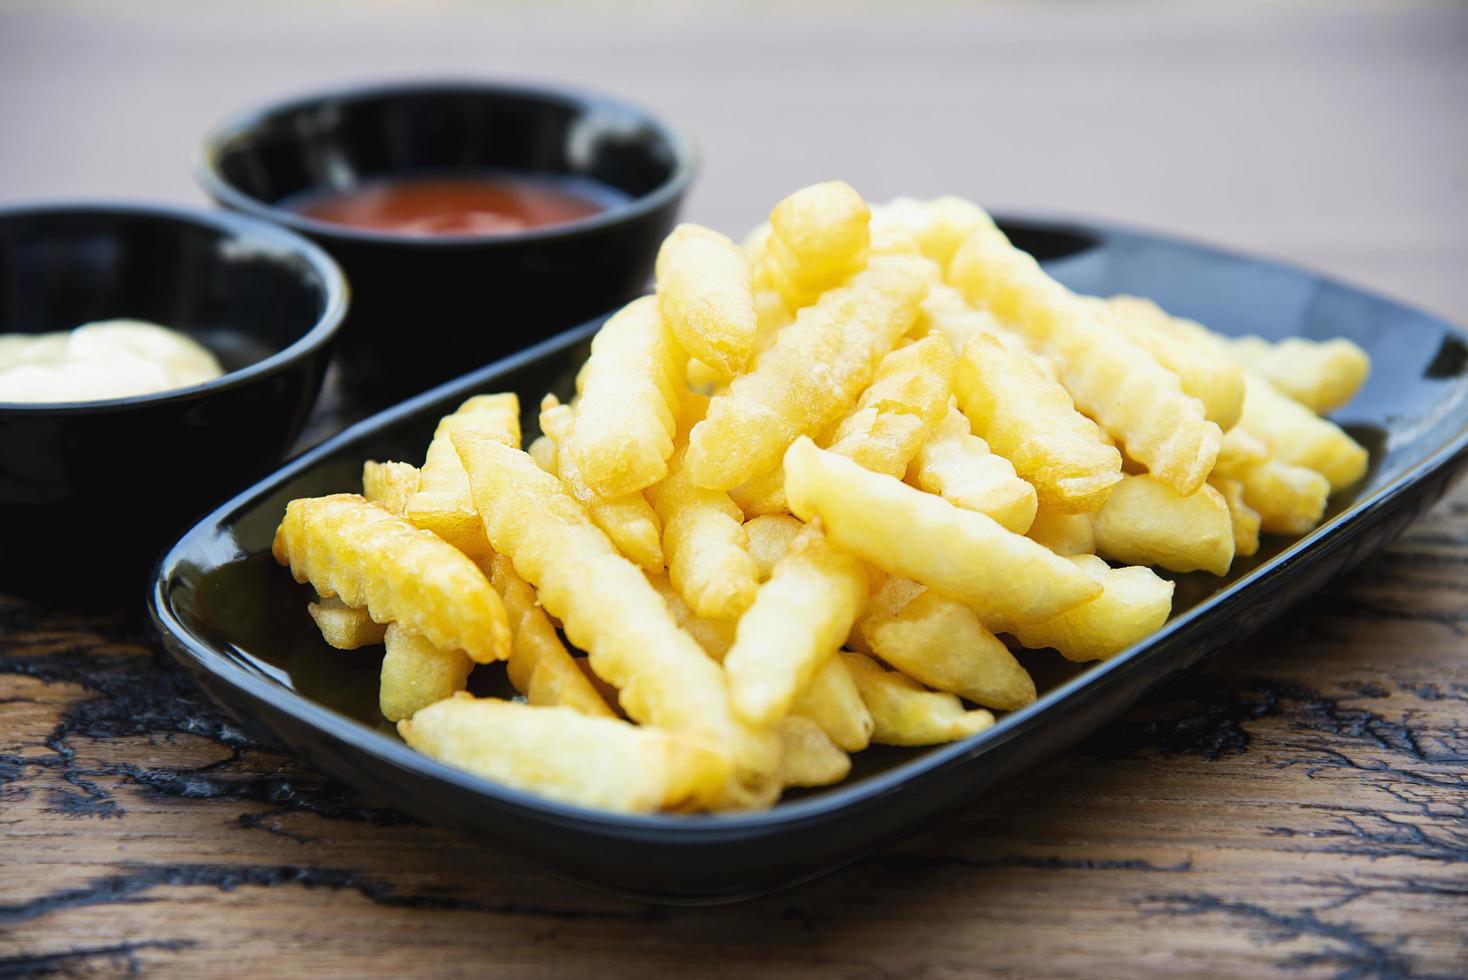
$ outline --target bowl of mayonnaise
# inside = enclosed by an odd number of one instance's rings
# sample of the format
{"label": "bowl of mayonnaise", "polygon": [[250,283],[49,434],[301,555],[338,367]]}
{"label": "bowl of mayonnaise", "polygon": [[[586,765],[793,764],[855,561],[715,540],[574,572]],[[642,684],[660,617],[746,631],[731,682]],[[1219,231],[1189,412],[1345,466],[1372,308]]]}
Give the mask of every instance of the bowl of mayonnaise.
{"label": "bowl of mayonnaise", "polygon": [[315,404],[348,297],[345,279],[331,257],[295,233],[241,215],[131,204],[86,204],[0,208],[0,591],[91,598],[136,590],[154,557],[203,511],[279,463],[290,451]]}

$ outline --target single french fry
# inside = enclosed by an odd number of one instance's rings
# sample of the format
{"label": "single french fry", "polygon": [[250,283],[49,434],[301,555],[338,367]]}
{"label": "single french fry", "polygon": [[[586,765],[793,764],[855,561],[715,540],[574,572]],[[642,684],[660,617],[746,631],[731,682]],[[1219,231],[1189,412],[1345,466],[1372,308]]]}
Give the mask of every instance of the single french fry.
{"label": "single french fry", "polygon": [[369,460],[363,464],[362,478],[364,498],[399,516],[405,515],[409,498],[418,491],[420,484],[419,470],[411,464],[401,462],[378,462]]}
{"label": "single french fry", "polygon": [[1177,572],[1204,570],[1219,576],[1227,573],[1235,554],[1232,515],[1223,494],[1206,484],[1193,494],[1182,496],[1169,484],[1151,475],[1126,476],[1092,520],[1098,554],[1123,564],[1156,565]]}
{"label": "single french fry", "polygon": [[309,603],[307,607],[308,613],[320,631],[323,639],[328,645],[341,650],[353,650],[383,642],[387,626],[373,621],[366,609],[347,605],[338,597],[333,596]]}
{"label": "single french fry", "polygon": [[784,489],[784,475],[782,466],[778,466],[749,479],[728,491],[729,497],[740,509],[746,520],[762,516],[788,516],[789,508]]}
{"label": "single french fry", "polygon": [[670,581],[698,617],[735,620],[753,602],[758,585],[757,569],[747,550],[747,537],[742,525],[743,515],[727,493],[697,486],[686,463],[686,447],[679,447],[671,458],[667,477],[648,491],[650,501],[663,526],[663,549],[667,562]]}
{"label": "single french fry", "polygon": [[383,717],[392,722],[412,717],[415,713],[464,689],[473,663],[462,650],[439,648],[425,638],[405,630],[396,623],[388,625],[385,634],[385,652],[380,671],[379,706]]}
{"label": "single french fry", "polygon": [[870,209],[858,193],[845,182],[833,181],[804,187],[781,200],[771,212],[767,231],[750,236],[755,250],[756,281],[777,290],[791,310],[814,303],[822,292],[835,286],[855,272],[870,240]]}
{"label": "single french fry", "polygon": [[880,593],[890,590],[909,597],[911,583],[889,577],[855,627],[869,652],[929,687],[952,693],[986,707],[1012,711],[1036,700],[1035,682],[1003,643],[982,625],[972,608],[923,588],[903,602],[884,602]]}
{"label": "single french fry", "polygon": [[1027,532],[1029,538],[1043,545],[1058,555],[1066,557],[1081,554],[1093,554],[1096,550],[1096,538],[1093,524],[1094,514],[1070,514],[1041,506]]}
{"label": "single french fry", "polygon": [[774,727],[781,740],[780,782],[784,786],[803,786],[808,787],[830,785],[841,781],[850,773],[851,761],[847,753],[837,746],[816,722],[802,716],[790,715],[779,720]]}
{"label": "single french fry", "polygon": [[692,636],[709,656],[722,663],[735,638],[736,620],[710,619],[696,615],[668,579],[666,574],[648,575],[648,581],[663,598],[679,627]]}
{"label": "single french fry", "polygon": [[1324,513],[1330,491],[1329,480],[1313,470],[1271,459],[1239,469],[1236,474],[1243,486],[1246,503],[1260,514],[1261,530],[1270,533],[1297,536],[1307,533],[1318,525]]}
{"label": "single french fry", "polygon": [[1098,509],[1121,476],[1121,454],[1107,441],[1096,424],[1079,412],[1063,385],[1046,377],[1028,356],[1010,350],[988,335],[979,335],[970,340],[961,357],[954,383],[960,409],[989,448],[1010,461],[1018,475],[1034,486],[1040,504],[1074,514]]}
{"label": "single french fry", "polygon": [[837,746],[848,752],[860,751],[869,745],[875,724],[870,711],[865,704],[848,667],[838,654],[832,654],[817,669],[805,686],[797,695],[791,707],[791,715],[808,718],[818,724]]}
{"label": "single french fry", "polygon": [[1326,477],[1333,491],[1352,485],[1364,476],[1369,462],[1367,450],[1356,442],[1337,425],[1316,415],[1303,405],[1282,394],[1262,375],[1249,371],[1241,426],[1256,436],[1269,440],[1273,447],[1273,458],[1279,462],[1306,467]]}
{"label": "single french fry", "polygon": [[1127,453],[1184,495],[1196,491],[1213,468],[1222,434],[1218,426],[1206,418],[1202,402],[1184,393],[1177,375],[1095,313],[1095,307],[1048,276],[1030,254],[1017,250],[995,226],[976,228],[958,249],[949,270],[950,280],[974,303],[986,303],[1002,321],[1019,329],[1054,359],[1062,380],[1079,408],[1094,419],[1126,448]]}
{"label": "single french fry", "polygon": [[517,448],[520,444],[519,403],[515,393],[472,396],[454,412],[440,420],[419,473],[419,488],[405,502],[403,513],[414,525],[433,532],[471,557],[486,557],[489,552],[487,540],[469,497],[467,479],[450,442],[451,433],[471,429],[481,431]]}
{"label": "single french fry", "polygon": [[507,658],[512,640],[502,601],[473,561],[434,534],[419,528],[356,495],[341,494],[290,501],[271,550],[279,563],[288,564],[296,581],[311,583],[323,597],[338,596],[348,605],[366,608],[375,622],[395,621],[444,649],[462,649],[479,664]]}
{"label": "single french fry", "polygon": [[532,705],[565,706],[583,714],[612,717],[613,713],[567,650],[544,611],[539,605],[533,588],[516,573],[508,556],[496,554],[491,561],[489,570],[491,583],[502,597],[514,635],[513,647],[506,665],[509,681]]}
{"label": "single french fry", "polygon": [[1183,392],[1201,402],[1207,418],[1226,432],[1237,423],[1241,415],[1245,389],[1243,372],[1233,360],[1219,357],[1215,345],[1172,329],[1152,315],[1138,315],[1137,306],[1124,301],[1120,303],[1110,300],[1094,299],[1103,316],[1128,339],[1153,355],[1157,362],[1177,375]]}
{"label": "single french fry", "polygon": [[818,448],[808,438],[800,438],[785,455],[786,488],[794,514],[809,523],[819,517],[832,544],[895,575],[910,578],[979,610],[1017,620],[1045,619],[1097,596],[1101,588],[1075,567],[1034,542],[1004,529],[987,516],[960,508],[885,475],[870,472],[847,458]]}
{"label": "single french fry", "polygon": [[751,264],[739,247],[722,234],[695,224],[680,224],[663,242],[656,261],[657,296],[663,320],[687,354],[726,376],[743,371],[753,354],[758,322],[755,308]]}
{"label": "single french fry", "polygon": [[526,449],[529,454],[544,471],[554,474],[558,472],[558,451],[555,441],[546,435],[542,434],[534,439]]}
{"label": "single french fry", "polygon": [[888,352],[914,319],[925,286],[908,271],[886,267],[859,272],[847,286],[826,293],[816,305],[802,310],[794,323],[779,332],[774,345],[756,358],[749,372],[736,377],[724,392],[711,398],[706,415],[690,433],[687,461],[691,477],[697,485],[726,491],[777,466],[785,449],[798,435],[819,433],[852,405],[873,377],[879,360]]}
{"label": "single french fry", "polygon": [[985,514],[1007,529],[1022,534],[1029,529],[1037,514],[1038,498],[1034,486],[1019,477],[1009,460],[992,452],[985,441],[972,433],[967,417],[955,407],[951,407],[910,462],[907,472],[908,482],[928,492],[939,495],[957,506]]}
{"label": "single french fry", "polygon": [[424,709],[397,727],[407,744],[433,758],[495,782],[560,801],[603,810],[634,813],[717,804],[726,770],[718,754],[695,741],[652,727],[639,727],[616,719],[586,715],[564,707],[533,706],[460,694]]}
{"label": "single french fry", "polygon": [[753,603],[737,623],[735,642],[724,661],[736,713],[751,724],[768,725],[787,715],[795,698],[825,659],[841,647],[867,598],[868,573],[858,560],[829,545],[817,527],[807,527],[792,543],[788,552],[777,562],[768,581],[759,587]]}
{"label": "single french fry", "polygon": [[770,577],[776,564],[786,553],[805,525],[789,514],[757,516],[744,524],[748,545],[748,552],[756,567],[759,581],[764,582]]}
{"label": "single french fry", "polygon": [[636,566],[623,557],[556,478],[543,472],[526,454],[473,435],[455,438],[457,448],[469,474],[473,496],[495,550],[510,556],[517,573],[536,588],[543,606],[559,619],[570,643],[587,652],[595,672],[618,689],[621,708],[635,721],[685,733],[702,741],[725,760],[726,794],[720,805],[749,805],[768,802],[777,789],[778,747],[772,735],[743,724],[733,715],[726,675],[689,634],[679,628],[665,602]]}
{"label": "single french fry", "polygon": [[574,459],[558,450],[558,440],[565,440],[572,428],[575,411],[571,406],[561,404],[554,395],[546,395],[541,403],[540,426],[551,442],[553,467],[546,470],[557,475],[574,498],[585,507],[593,522],[604,531],[621,552],[650,574],[661,573],[665,564],[662,523],[643,492],[635,491],[610,497],[599,496],[585,481]]}
{"label": "single french fry", "polygon": [[656,297],[643,297],[630,303],[607,321],[593,340],[590,355],[577,377],[579,401],[569,432],[557,443],[561,453],[568,454],[590,489],[600,497],[614,497],[640,490],[663,478],[672,453],[680,391],[685,387],[686,356],[662,321]]}
{"label": "single french fry", "polygon": [[1348,403],[1364,383],[1369,373],[1371,359],[1359,346],[1344,338],[1319,341],[1294,337],[1271,343],[1258,337],[1249,336],[1230,339],[1228,343],[1229,352],[1240,364],[1264,377],[1281,392],[1317,414],[1324,415]]}
{"label": "single french fry", "polygon": [[1011,632],[1022,645],[1032,648],[1053,648],[1072,661],[1086,661],[1110,658],[1160,629],[1170,614],[1174,585],[1142,565],[1112,569],[1104,560],[1092,555],[1078,555],[1068,559],[1103,587],[1102,595],[1090,602],[1045,621],[1002,625],[994,624],[990,628]]}
{"label": "single french fry", "polygon": [[868,656],[844,651],[841,655],[874,719],[873,743],[903,746],[924,746],[959,740],[992,727],[994,720],[992,713],[985,709],[965,710],[959,699],[952,694],[927,690],[910,678],[896,671],[887,671]]}
{"label": "single french fry", "polygon": [[942,269],[946,269],[962,241],[977,228],[992,224],[992,219],[974,203],[958,197],[943,196],[930,200],[900,197],[871,209],[871,235],[874,245],[880,239],[890,240],[900,233],[910,237],[922,254],[932,260]]}
{"label": "single french fry", "polygon": [[1216,477],[1210,478],[1210,484],[1220,492],[1227,504],[1231,520],[1234,542],[1235,556],[1247,557],[1257,553],[1260,544],[1261,514],[1247,503],[1245,486],[1241,480]]}

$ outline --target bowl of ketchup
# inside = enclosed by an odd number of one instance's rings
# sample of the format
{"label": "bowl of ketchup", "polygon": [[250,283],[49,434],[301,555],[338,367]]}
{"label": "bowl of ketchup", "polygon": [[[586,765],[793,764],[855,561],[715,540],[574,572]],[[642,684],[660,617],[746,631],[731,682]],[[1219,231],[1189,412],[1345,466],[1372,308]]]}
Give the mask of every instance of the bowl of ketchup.
{"label": "bowl of ketchup", "polygon": [[341,264],[353,289],[353,304],[338,341],[338,364],[345,383],[365,405],[383,405],[519,350],[613,308],[645,289],[660,242],[673,225],[696,168],[692,145],[676,131],[641,109],[601,96],[542,87],[456,81],[404,83],[334,91],[257,108],[225,122],[206,135],[196,161],[196,177],[217,203],[292,228],[325,248]]}

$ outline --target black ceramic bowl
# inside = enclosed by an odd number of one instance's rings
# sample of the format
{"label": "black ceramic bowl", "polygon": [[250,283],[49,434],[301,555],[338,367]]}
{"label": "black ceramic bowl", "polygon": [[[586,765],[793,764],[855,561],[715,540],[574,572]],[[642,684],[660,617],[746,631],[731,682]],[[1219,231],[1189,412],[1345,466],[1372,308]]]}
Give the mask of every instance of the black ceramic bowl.
{"label": "black ceramic bowl", "polygon": [[241,216],[136,205],[22,206],[0,210],[0,333],[67,331],[89,321],[126,317],[149,320],[183,331],[215,353],[227,373],[217,380],[166,392],[101,401],[60,403],[0,403],[0,589],[27,594],[135,594],[142,573],[176,532],[189,524],[207,505],[271,468],[285,456],[315,403],[333,339],[348,306],[345,279],[329,256],[294,234]]}
{"label": "black ceramic bowl", "polygon": [[754,894],[824,872],[965,805],[1002,779],[1024,774],[1120,713],[1149,687],[1231,646],[1393,539],[1468,467],[1468,334],[1450,324],[1382,298],[1288,266],[1125,229],[1068,222],[1007,220],[1002,228],[1061,281],[1085,293],[1143,295],[1225,333],[1350,338],[1371,353],[1368,384],[1336,418],[1371,450],[1371,469],[1359,484],[1334,496],[1322,526],[1299,539],[1267,536],[1259,554],[1239,562],[1221,579],[1202,573],[1178,576],[1173,616],[1163,629],[1105,663],[1073,664],[1048,650],[1019,653],[1041,690],[1037,703],[1003,716],[993,728],[960,742],[923,749],[874,747],[855,756],[852,777],[838,786],[789,795],[769,812],[710,815],[619,816],[557,803],[465,774],[408,749],[377,711],[379,658],[364,650],[347,658],[325,645],[304,609],[312,594],[272,560],[269,543],[289,499],[358,489],[363,459],[404,459],[421,453],[440,417],[476,392],[509,390],[521,396],[527,439],[535,432],[535,404],[547,389],[568,398],[597,324],[567,334],[368,419],[298,458],[210,515],[183,538],[161,562],[150,605],[166,645],[218,702],[337,777],[426,820],[488,839],[572,878],[615,891],[670,901],[707,901]]}
{"label": "black ceramic bowl", "polygon": [[[662,239],[671,228],[695,169],[692,147],[682,136],[639,109],[595,95],[479,82],[424,82],[337,91],[259,108],[222,124],[207,136],[197,162],[197,179],[223,205],[287,226],[312,238],[342,263],[355,297],[338,352],[345,380],[364,402],[382,404],[511,353],[621,304],[644,288]],[[305,217],[281,203],[318,190],[342,190],[385,175],[482,174],[487,171],[584,178],[625,195],[626,201],[583,220],[511,234],[422,237],[353,228]]]}

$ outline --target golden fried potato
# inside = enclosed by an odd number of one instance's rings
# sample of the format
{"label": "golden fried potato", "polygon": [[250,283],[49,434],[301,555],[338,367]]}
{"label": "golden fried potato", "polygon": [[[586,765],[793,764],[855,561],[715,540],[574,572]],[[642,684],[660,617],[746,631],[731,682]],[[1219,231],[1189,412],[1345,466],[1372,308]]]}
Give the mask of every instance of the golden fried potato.
{"label": "golden fried potato", "polygon": [[1244,467],[1261,463],[1270,458],[1272,451],[1272,440],[1250,432],[1242,426],[1236,426],[1225,433],[1214,471],[1215,475],[1236,473]]}
{"label": "golden fried potato", "polygon": [[[1218,426],[1206,418],[1200,401],[1184,393],[1177,376],[1094,312],[1094,307],[1048,276],[1031,256],[1012,246],[997,228],[977,228],[961,245],[949,269],[950,279],[974,303],[986,303],[1001,320],[1016,327],[1053,358],[1074,403],[1123,445],[1127,453],[1184,495],[1196,491],[1213,467],[1222,433]],[[1007,455],[976,421],[976,429],[1003,454]]]}
{"label": "golden fried potato", "polygon": [[364,498],[399,516],[405,515],[409,498],[418,491],[420,484],[419,470],[411,464],[400,462],[385,462],[367,461],[363,466],[362,481]]}
{"label": "golden fried potato", "polygon": [[903,746],[921,746],[956,741],[991,728],[995,720],[993,714],[985,709],[965,710],[958,698],[949,693],[928,691],[915,681],[896,671],[887,671],[868,656],[844,651],[841,655],[874,719],[873,743]]}
{"label": "golden fried potato", "polygon": [[789,510],[784,488],[783,466],[778,465],[772,469],[749,479],[728,491],[729,497],[740,509],[746,519],[763,516],[788,516]]}
{"label": "golden fried potato", "polygon": [[772,724],[787,714],[795,698],[825,659],[838,650],[850,632],[868,594],[869,576],[860,561],[829,545],[817,526],[804,529],[775,566],[769,580],[760,586],[753,603],[737,624],[735,641],[724,661],[736,713],[755,726]]}
{"label": "golden fried potato", "polygon": [[1121,476],[1121,456],[1092,421],[1079,413],[1064,386],[1047,378],[1028,356],[1008,349],[986,334],[972,338],[961,356],[954,383],[959,406],[975,432],[993,451],[1011,462],[1018,475],[1034,486],[1039,502],[1050,508],[1075,513],[1097,510]]}
{"label": "golden fried potato", "polygon": [[638,491],[664,478],[673,447],[680,391],[685,387],[686,355],[662,321],[656,297],[643,297],[630,303],[607,321],[593,340],[590,355],[577,377],[579,400],[568,434],[557,443],[561,453],[569,457],[593,492],[604,499]]}
{"label": "golden fried potato", "polygon": [[1210,484],[1224,497],[1230,514],[1234,541],[1234,554],[1239,557],[1247,557],[1256,554],[1260,545],[1261,514],[1247,503],[1245,486],[1242,481],[1215,476],[1210,479]]}
{"label": "golden fried potato", "polygon": [[944,338],[938,335],[930,335],[886,354],[879,363],[875,378],[858,400],[856,408],[836,424],[827,447],[832,451],[849,457],[871,470],[900,478],[935,427],[947,415],[957,357]]}
{"label": "golden fried potato", "polygon": [[821,727],[837,746],[848,752],[860,751],[869,745],[875,726],[870,710],[866,706],[848,667],[838,654],[832,654],[820,665],[792,704],[791,715],[808,718]]}
{"label": "golden fried potato", "polygon": [[784,786],[823,786],[840,782],[850,773],[851,761],[846,752],[839,748],[817,723],[805,717],[791,715],[780,719],[775,728],[781,742],[780,782]]}
{"label": "golden fried potato", "polygon": [[1069,559],[1105,589],[1097,599],[1048,620],[1028,623],[991,624],[991,628],[1012,633],[1024,646],[1031,648],[1054,648],[1069,660],[1081,662],[1108,658],[1126,649],[1160,629],[1170,614],[1174,585],[1145,567],[1135,566],[1113,569],[1103,560],[1093,555],[1078,555]]}
{"label": "golden fried potato", "polygon": [[[868,651],[927,686],[952,693],[989,708],[1013,710],[1035,701],[1036,689],[1033,681],[1006,646],[983,626],[971,608],[919,586],[916,595],[911,594],[910,581],[888,577],[855,627]],[[896,593],[900,598],[897,602],[887,601],[882,592]]]}
{"label": "golden fried potato", "polygon": [[509,681],[532,705],[565,706],[583,714],[612,717],[613,713],[566,648],[538,601],[533,588],[516,573],[508,556],[496,554],[491,561],[489,569],[491,583],[502,597],[514,635],[513,648],[506,665]]}
{"label": "golden fried potato", "polygon": [[1344,338],[1319,341],[1294,337],[1271,343],[1258,337],[1249,336],[1228,340],[1228,350],[1232,357],[1245,367],[1263,376],[1281,392],[1317,414],[1324,415],[1348,403],[1364,383],[1369,373],[1371,359],[1359,346]]}
{"label": "golden fried potato", "polygon": [[467,479],[450,442],[450,433],[472,429],[481,431],[517,448],[520,444],[519,401],[514,393],[473,396],[439,422],[419,474],[418,490],[407,499],[402,513],[416,526],[432,531],[471,557],[488,556],[489,548],[481,524],[469,498]]}
{"label": "golden fried potato", "polygon": [[985,514],[1010,531],[1025,533],[1033,523],[1037,510],[1037,496],[1035,488],[1017,475],[1013,464],[1007,459],[992,452],[984,440],[972,434],[969,421],[956,407],[952,405],[909,464],[906,481],[925,491],[936,494],[960,507]]}
{"label": "golden fried potato", "polygon": [[1279,462],[1308,468],[1326,477],[1333,491],[1352,485],[1364,476],[1369,462],[1367,450],[1356,442],[1337,425],[1316,415],[1303,405],[1283,395],[1264,376],[1250,372],[1247,377],[1246,395],[1241,425],[1251,433],[1272,443],[1274,459]]}
{"label": "golden fried potato", "polygon": [[512,639],[502,601],[473,561],[434,534],[419,528],[356,495],[341,494],[290,501],[271,550],[279,563],[288,564],[296,581],[311,583],[323,597],[338,596],[348,605],[366,608],[375,622],[395,621],[443,649],[462,649],[479,664],[508,658]]}
{"label": "golden fried potato", "polygon": [[874,250],[879,239],[890,240],[902,236],[910,237],[922,254],[935,262],[939,268],[945,270],[962,241],[977,228],[992,225],[992,219],[981,209],[970,201],[952,196],[942,196],[931,200],[922,200],[900,197],[871,209],[871,234]]}
{"label": "golden fried potato", "polygon": [[1004,529],[987,516],[960,508],[885,475],[874,473],[839,455],[818,448],[808,438],[800,438],[785,455],[786,488],[794,514],[807,522],[820,518],[832,544],[870,562],[892,574],[910,578],[979,610],[1017,620],[1044,619],[1098,596],[1100,587],[1074,566],[1034,542]]}
{"label": "golden fried potato", "polygon": [[328,645],[341,650],[353,650],[383,642],[387,626],[373,621],[365,608],[347,606],[340,598],[334,596],[307,604],[307,610]]}
{"label": "golden fried potato", "polygon": [[873,377],[878,363],[910,325],[922,296],[923,284],[909,273],[892,267],[862,271],[847,286],[828,292],[815,306],[804,309],[792,324],[780,331],[773,346],[757,357],[750,371],[735,378],[724,392],[711,398],[706,415],[690,433],[687,463],[696,485],[725,491],[778,466],[784,449],[800,434],[814,435],[835,421],[852,405]]}
{"label": "golden fried potato", "polygon": [[666,574],[648,575],[648,581],[663,598],[679,627],[691,635],[711,658],[720,662],[724,659],[735,638],[736,621],[709,619],[696,615],[671,583]]}
{"label": "golden fried potato", "polygon": [[1235,554],[1232,517],[1224,495],[1207,483],[1192,495],[1182,496],[1169,484],[1151,475],[1125,476],[1092,521],[1098,554],[1124,564],[1155,565],[1179,572],[1202,570],[1221,576],[1227,573]]}
{"label": "golden fried potato", "polygon": [[1092,514],[1070,514],[1040,506],[1034,520],[1026,533],[1029,538],[1043,545],[1058,555],[1067,557],[1080,554],[1090,554],[1096,552],[1096,540]]}
{"label": "golden fried potato", "polygon": [[756,251],[756,281],[778,291],[791,310],[814,303],[821,293],[835,286],[855,272],[870,241],[868,206],[856,191],[844,182],[834,181],[804,187],[780,201],[771,212],[767,233],[751,236]]}
{"label": "golden fried potato", "polygon": [[439,648],[425,638],[412,633],[393,622],[385,631],[385,653],[381,665],[379,693],[379,706],[383,717],[392,722],[412,717],[415,713],[464,689],[473,663],[462,650]]}
{"label": "golden fried potato", "polygon": [[755,563],[760,583],[768,580],[776,564],[786,553],[794,540],[805,526],[800,520],[787,514],[757,516],[744,524],[748,543],[748,553]]}
{"label": "golden fried potato", "polygon": [[564,707],[533,706],[460,694],[424,709],[397,727],[407,744],[437,760],[498,783],[563,802],[610,811],[635,813],[713,805],[719,801],[726,769],[719,755],[695,741],[652,727],[639,727],[616,719],[586,715]]}
{"label": "golden fried potato", "polygon": [[1184,332],[1173,330],[1164,320],[1168,315],[1152,303],[1149,309],[1136,305],[1130,297],[1115,297],[1110,300],[1093,299],[1103,316],[1128,339],[1153,355],[1157,362],[1177,375],[1183,392],[1200,401],[1206,417],[1226,432],[1237,423],[1241,415],[1245,389],[1243,371],[1231,359],[1218,357],[1216,345]]}
{"label": "golden fried potato", "polygon": [[698,617],[734,620],[753,602],[758,584],[757,569],[747,550],[747,539],[743,526],[743,514],[727,493],[695,486],[687,462],[687,447],[679,447],[670,461],[668,477],[648,491],[651,503],[663,526],[663,549],[672,583]]}
{"label": "golden fried potato", "polygon": [[1245,502],[1259,514],[1262,531],[1297,536],[1307,533],[1318,525],[1324,513],[1330,491],[1329,480],[1313,470],[1272,460],[1246,466],[1235,472],[1236,478],[1243,484]]}
{"label": "golden fried potato", "polygon": [[[527,451],[540,467],[547,472],[554,474],[558,473],[558,451],[555,441],[546,435],[542,434],[534,439],[527,448]],[[541,412],[544,414],[544,404]]]}
{"label": "golden fried potato", "polygon": [[663,242],[656,261],[657,297],[664,322],[687,354],[727,377],[743,370],[753,355],[757,329],[751,264],[740,248],[722,234],[695,224],[680,224]]}
{"label": "golden fried potato", "polygon": [[726,762],[726,805],[746,805],[768,800],[777,787],[778,745],[772,735],[743,724],[733,715],[726,675],[689,634],[679,628],[665,602],[636,566],[623,557],[556,478],[543,472],[526,454],[474,436],[456,438],[456,446],[469,474],[474,499],[495,550],[510,556],[516,571],[536,588],[542,605],[560,621],[568,640],[588,653],[595,673],[618,689],[620,706],[633,720],[687,734],[704,742]]}
{"label": "golden fried potato", "polygon": [[641,490],[605,498],[596,494],[583,478],[573,459],[558,451],[558,440],[566,439],[572,427],[575,410],[570,406],[561,404],[554,395],[546,395],[541,404],[540,424],[551,444],[551,454],[545,457],[553,465],[549,468],[537,458],[544,469],[559,476],[566,489],[584,506],[594,523],[603,530],[622,553],[650,574],[656,574],[664,570],[665,558],[662,542],[663,528],[659,517]]}

